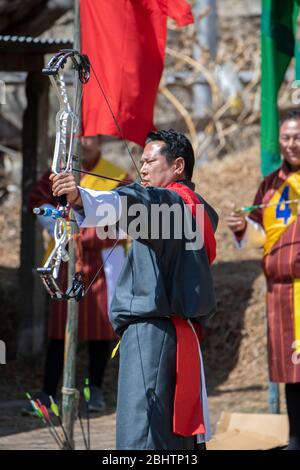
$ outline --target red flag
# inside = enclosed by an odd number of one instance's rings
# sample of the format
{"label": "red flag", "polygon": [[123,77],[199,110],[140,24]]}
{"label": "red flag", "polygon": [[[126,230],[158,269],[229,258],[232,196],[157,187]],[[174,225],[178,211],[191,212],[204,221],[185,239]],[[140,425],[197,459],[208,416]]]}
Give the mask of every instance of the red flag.
{"label": "red flag", "polygon": [[[153,119],[153,111],[158,87],[163,69],[167,27],[167,15],[171,16],[181,27],[194,21],[189,5],[183,0],[81,0],[80,6],[81,26],[81,52],[87,54],[118,122],[122,132],[122,137],[135,142],[143,146],[148,132],[154,128]],[[98,85],[92,70],[89,83],[84,87],[82,111],[82,119],[83,135],[105,134],[121,137]]]}
{"label": "red flag", "polygon": [[179,27],[180,26],[185,26],[194,22],[193,16],[191,10],[190,5],[184,1],[180,0],[169,0],[168,3],[167,16],[168,16],[175,20]]}

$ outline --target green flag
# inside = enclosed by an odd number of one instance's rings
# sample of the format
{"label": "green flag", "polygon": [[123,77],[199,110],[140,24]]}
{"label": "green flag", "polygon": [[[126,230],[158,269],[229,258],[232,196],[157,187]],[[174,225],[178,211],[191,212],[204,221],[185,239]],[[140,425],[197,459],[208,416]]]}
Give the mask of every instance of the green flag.
{"label": "green flag", "polygon": [[[264,177],[279,167],[281,162],[278,139],[279,124],[279,116],[277,104],[278,93],[286,72],[288,65],[293,57],[299,57],[299,45],[296,40],[297,19],[299,7],[299,0],[262,0],[261,35],[261,148],[261,170]],[[300,65],[297,59],[296,68],[296,78],[300,78]]]}

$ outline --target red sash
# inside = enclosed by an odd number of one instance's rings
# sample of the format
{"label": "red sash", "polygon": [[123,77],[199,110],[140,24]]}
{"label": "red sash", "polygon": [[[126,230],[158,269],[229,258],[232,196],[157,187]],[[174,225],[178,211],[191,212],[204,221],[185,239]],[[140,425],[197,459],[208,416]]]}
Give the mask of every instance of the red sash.
{"label": "red sash", "polygon": [[174,400],[173,419],[173,433],[185,436],[189,436],[199,434],[205,434],[205,427],[202,403],[201,380],[201,367],[200,350],[201,326],[196,324],[191,325],[187,320],[179,317],[172,316],[171,320],[176,330],[177,343],[176,366],[176,383]]}
{"label": "red sash", "polygon": [[[206,434],[202,403],[200,343],[201,341],[201,326],[195,323],[192,325],[185,319],[178,317],[172,315],[171,319],[176,331],[177,343],[176,366],[176,383],[174,400],[173,421],[173,433],[185,436],[190,436],[198,434]],[[216,243],[212,226],[209,216],[204,210],[204,227],[201,227],[198,221],[199,226],[204,239],[204,244],[210,265],[216,257]],[[191,209],[194,217],[196,216],[196,204],[201,204],[195,193],[189,188],[183,184],[174,182],[170,184],[165,188],[177,192]]]}
{"label": "red sash", "polygon": [[[203,228],[200,220],[197,221],[201,234],[204,238],[204,244],[208,259],[210,264],[213,262],[216,256],[216,242],[210,218],[206,210],[204,210],[204,224]],[[192,211],[193,216],[196,217],[196,206],[201,204],[197,196],[194,191],[187,186],[180,183],[174,182],[169,184],[166,188],[179,194],[184,201]]]}

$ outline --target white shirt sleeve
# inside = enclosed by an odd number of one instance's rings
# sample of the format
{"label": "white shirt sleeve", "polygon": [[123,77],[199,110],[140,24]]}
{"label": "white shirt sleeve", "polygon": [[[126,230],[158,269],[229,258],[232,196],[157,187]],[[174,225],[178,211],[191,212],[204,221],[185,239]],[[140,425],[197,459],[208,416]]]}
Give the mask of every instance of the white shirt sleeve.
{"label": "white shirt sleeve", "polygon": [[121,202],[119,194],[114,191],[100,191],[79,187],[78,186],[83,204],[83,211],[74,210],[77,222],[80,228],[97,227],[104,227],[114,225],[120,219],[122,210]]}
{"label": "white shirt sleeve", "polygon": [[241,240],[237,240],[235,236],[234,238],[235,244],[238,249],[251,248],[261,248],[264,244],[266,240],[266,235],[264,230],[262,226],[246,216],[247,223],[247,227],[243,237]]}

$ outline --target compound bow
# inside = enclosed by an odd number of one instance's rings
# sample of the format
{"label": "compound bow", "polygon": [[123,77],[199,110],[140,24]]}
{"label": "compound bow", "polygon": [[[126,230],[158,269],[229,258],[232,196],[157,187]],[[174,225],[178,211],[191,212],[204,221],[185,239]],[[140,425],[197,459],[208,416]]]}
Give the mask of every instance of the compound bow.
{"label": "compound bow", "polygon": [[[78,130],[79,118],[78,114],[81,98],[79,83],[86,84],[90,76],[90,65],[88,57],[72,49],[64,49],[51,58],[48,64],[42,71],[43,75],[48,75],[50,80],[59,99],[60,108],[56,116],[56,136],[53,160],[51,169],[53,173],[57,174],[63,172],[71,172],[74,156],[74,149],[76,134]],[[67,197],[65,195],[58,197],[59,205],[58,209],[51,209],[35,208],[34,213],[55,218],[54,237],[55,245],[44,265],[37,270],[48,292],[52,298],[59,300],[74,298],[79,301],[84,294],[84,288],[80,271],[75,273],[71,286],[67,288],[66,292],[63,292],[58,283],[59,270],[62,261],[66,262],[70,259],[67,250],[67,245],[71,238],[71,230],[70,224],[74,222],[69,218],[69,207],[67,203]],[[65,79],[63,70],[68,60],[69,58],[73,64],[75,86],[73,108],[70,102],[67,91]]]}
{"label": "compound bow", "polygon": [[[69,171],[80,172],[125,183],[132,181],[120,181],[106,176],[72,168],[72,161],[76,158],[73,151],[74,147],[74,138],[78,129],[79,118],[78,113],[81,97],[78,92],[78,78],[83,85],[88,82],[90,75],[90,67],[93,72],[100,91],[107,104],[115,124],[129,154],[139,179],[141,179],[139,171],[126,141],[123,136],[122,131],[115,116],[98,77],[89,61],[88,57],[74,50],[64,49],[54,56],[43,70],[43,74],[48,75],[59,99],[60,109],[56,118],[56,138],[52,168],[52,173],[71,172]],[[58,277],[61,261],[68,261],[69,257],[66,247],[71,237],[71,231],[67,228],[72,222],[69,217],[69,209],[65,195],[59,198],[59,205],[58,209],[42,208],[35,208],[34,213],[41,215],[54,217],[55,221],[55,227],[54,234],[55,246],[43,267],[37,269],[47,290],[53,299],[62,300],[74,298],[78,301],[87,293],[95,279],[104,266],[119,240],[117,239],[106,259],[97,271],[88,288],[84,289],[81,273],[75,273],[72,284],[64,293],[58,285]],[[69,57],[72,61],[76,79],[73,110],[70,104],[67,93],[63,69]]]}

